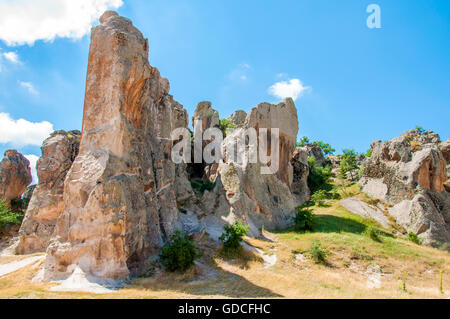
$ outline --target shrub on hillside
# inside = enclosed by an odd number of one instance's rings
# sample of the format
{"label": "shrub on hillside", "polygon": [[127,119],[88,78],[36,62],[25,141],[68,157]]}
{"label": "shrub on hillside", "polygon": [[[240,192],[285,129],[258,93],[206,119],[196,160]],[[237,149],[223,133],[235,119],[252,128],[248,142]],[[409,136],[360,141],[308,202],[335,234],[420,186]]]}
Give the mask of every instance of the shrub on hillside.
{"label": "shrub on hillside", "polygon": [[311,201],[312,201],[319,206],[324,206],[326,201],[328,197],[327,192],[324,190],[317,190],[311,197]]}
{"label": "shrub on hillside", "polygon": [[241,242],[243,241],[243,237],[249,233],[250,226],[244,226],[241,221],[237,221],[234,225],[224,225],[224,232],[219,239],[223,244],[225,251],[234,251],[238,250],[241,246]]}
{"label": "shrub on hillside", "polygon": [[1,198],[3,199],[0,199],[0,228],[2,228],[7,225],[20,225],[23,217],[23,215],[21,214],[16,213],[12,212],[11,208],[8,204],[5,198]]}
{"label": "shrub on hillside", "polygon": [[413,232],[409,232],[407,236],[408,240],[416,244],[421,245],[422,243],[422,239],[418,237],[418,235],[417,234]]}
{"label": "shrub on hillside", "polygon": [[192,267],[196,258],[200,256],[194,244],[192,239],[185,234],[177,230],[170,238],[169,242],[166,243],[161,250],[160,256],[162,264],[170,271],[185,271]]}
{"label": "shrub on hillside", "polygon": [[308,251],[308,255],[314,262],[322,264],[326,264],[326,258],[329,254],[329,253],[326,249],[322,247],[320,243],[316,241],[311,246]]}
{"label": "shrub on hillside", "polygon": [[365,231],[365,235],[366,235],[370,238],[375,241],[380,242],[382,241],[380,235],[379,236],[379,231],[375,228],[371,226],[368,226]]}
{"label": "shrub on hillside", "polygon": [[297,207],[296,214],[294,218],[295,224],[295,229],[298,230],[312,230],[313,228],[313,211],[310,209],[305,208],[300,206],[301,207]]}

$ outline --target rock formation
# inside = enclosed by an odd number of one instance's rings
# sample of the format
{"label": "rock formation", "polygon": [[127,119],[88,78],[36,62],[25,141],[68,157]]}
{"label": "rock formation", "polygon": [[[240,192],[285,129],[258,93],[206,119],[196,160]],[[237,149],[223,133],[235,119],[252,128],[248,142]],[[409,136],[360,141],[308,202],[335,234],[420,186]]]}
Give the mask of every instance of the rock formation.
{"label": "rock formation", "polygon": [[33,191],[33,195],[30,200],[28,206],[23,222],[19,232],[20,240],[16,250],[17,254],[28,254],[41,251],[45,251],[54,229],[57,220],[64,208],[63,194],[64,188],[64,183],[67,173],[71,167],[73,162],[78,154],[81,132],[77,131],[55,131],[49,138],[45,140],[41,148],[42,152],[42,157],[38,160],[36,168],[39,179],[39,183]]}
{"label": "rock formation", "polygon": [[[219,148],[225,160],[218,163],[174,163],[171,158],[172,146],[178,141],[172,141],[174,129],[188,127],[187,112],[169,94],[169,83],[148,61],[148,42],[129,20],[109,10],[100,19],[100,25],[92,29],[87,76],[82,132],[79,145],[69,138],[79,134],[55,132],[42,146],[43,155],[38,164],[40,182],[34,193],[21,230],[21,240],[17,251],[23,253],[41,250],[48,245],[43,277],[47,280],[66,278],[77,270],[96,280],[123,279],[144,274],[155,261],[162,245],[175,230],[180,229],[191,235],[208,233],[216,241],[223,231],[223,225],[239,219],[250,225],[252,235],[260,235],[262,226],[269,228],[279,228],[291,225],[296,206],[310,198],[306,182],[308,172],[306,152],[301,151],[294,153],[298,128],[297,110],[291,98],[276,105],[261,103],[247,115],[242,111],[235,112],[229,119],[238,127],[229,133]],[[193,117],[194,133],[220,126],[219,115],[209,102],[200,102]],[[256,154],[269,158],[267,163],[249,161],[251,144],[237,145],[246,129],[256,129],[255,140],[265,152]],[[231,159],[230,147],[237,148],[243,161]],[[201,140],[202,150],[210,141]],[[267,128],[267,140],[260,132]],[[195,183],[201,186],[193,190]]]}
{"label": "rock formation", "polygon": [[389,204],[394,207],[389,209],[389,214],[393,216],[399,224],[408,230],[417,233],[424,239],[425,243],[436,246],[450,241],[450,198],[449,193],[445,191],[444,184],[446,180],[445,166],[446,162],[443,155],[438,146],[440,142],[438,135],[429,131],[421,135],[415,130],[411,130],[399,137],[386,142],[377,141],[372,144],[372,157],[364,162],[365,169],[361,182],[364,192]]}
{"label": "rock formation", "polygon": [[241,110],[237,110],[228,118],[235,126],[240,127],[244,125],[247,116],[246,112]]}
{"label": "rock formation", "polygon": [[312,156],[313,157],[315,158],[317,166],[324,166],[326,161],[324,154],[320,146],[319,145],[311,144],[307,144],[303,147],[306,152],[307,152],[308,156],[308,158]]}
{"label": "rock formation", "polygon": [[79,153],[67,175],[64,187],[64,210],[57,222],[53,238],[47,250],[44,279],[48,280],[70,275],[77,266],[88,275],[103,279],[120,279],[143,274],[165,240],[179,226],[174,183],[177,168],[170,158],[171,146],[170,133],[176,127],[187,127],[187,113],[169,94],[169,81],[162,77],[157,69],[149,65],[148,58],[149,49],[148,42],[129,20],[119,16],[114,12],[108,11],[100,19],[100,25],[92,28],[87,77],[82,133]]}
{"label": "rock formation", "polygon": [[[250,225],[252,234],[259,235],[261,225],[267,228],[281,228],[292,224],[292,218],[296,207],[299,203],[296,197],[290,192],[293,180],[293,168],[291,164],[292,156],[296,146],[296,138],[298,131],[298,124],[297,111],[293,100],[289,98],[277,105],[263,103],[252,109],[247,116],[244,127],[237,129],[223,141],[222,152],[227,158],[227,150],[234,148],[245,128],[254,128],[257,132],[261,129],[268,128],[267,149],[270,153],[270,146],[273,142],[270,129],[279,128],[279,161],[278,169],[275,174],[261,174],[261,162],[251,163],[248,159],[248,148],[245,152],[244,160],[240,163],[227,160],[219,165],[219,176],[225,192],[227,201],[231,208],[230,212],[235,216]],[[264,143],[260,139],[258,143]]]}
{"label": "rock formation", "polygon": [[32,178],[30,166],[30,162],[20,153],[15,150],[7,150],[4,155],[3,159],[0,163],[0,197],[5,199],[10,203],[14,199],[19,199],[26,190],[28,185],[32,182]]}
{"label": "rock formation", "polygon": [[211,102],[205,101],[198,103],[196,108],[194,114],[192,118],[192,127],[196,128],[195,124],[197,120],[201,125],[197,127],[203,132],[207,129],[213,127],[219,127],[219,123],[220,121],[218,112],[212,108]]}
{"label": "rock formation", "polygon": [[296,196],[299,203],[304,203],[310,199],[310,191],[307,182],[309,174],[308,155],[307,151],[301,147],[297,147],[295,151],[291,160],[291,164],[293,168],[293,182],[291,188],[292,193]]}

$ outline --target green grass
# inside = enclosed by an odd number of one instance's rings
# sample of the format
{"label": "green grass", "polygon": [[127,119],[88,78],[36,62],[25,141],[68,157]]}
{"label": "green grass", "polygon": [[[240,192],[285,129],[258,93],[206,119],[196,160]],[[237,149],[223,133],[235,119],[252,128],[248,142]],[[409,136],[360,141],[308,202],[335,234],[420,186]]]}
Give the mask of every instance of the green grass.
{"label": "green grass", "polygon": [[[382,258],[395,258],[401,260],[405,260],[415,258],[426,260],[437,265],[441,262],[433,256],[432,252],[428,253],[428,250],[418,250],[417,245],[405,238],[396,237],[389,231],[383,229],[376,221],[364,218],[348,211],[340,205],[338,200],[333,200],[329,207],[311,206],[314,216],[314,230],[309,232],[297,231],[294,227],[283,230],[276,231],[277,235],[284,240],[291,241],[297,241],[300,246],[300,251],[306,251],[313,243],[318,241],[332,253],[335,249],[346,251],[351,255],[359,255],[359,259],[367,260],[371,260],[377,257]],[[343,189],[343,193],[348,194],[357,195],[358,186],[352,185],[347,189]]]}

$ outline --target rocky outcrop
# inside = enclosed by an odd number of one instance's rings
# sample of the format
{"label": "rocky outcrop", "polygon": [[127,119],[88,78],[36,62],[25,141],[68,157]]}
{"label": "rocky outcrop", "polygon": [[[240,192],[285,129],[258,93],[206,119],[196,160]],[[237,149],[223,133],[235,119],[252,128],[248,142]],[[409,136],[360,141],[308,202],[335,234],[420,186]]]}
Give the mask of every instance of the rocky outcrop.
{"label": "rocky outcrop", "polygon": [[198,103],[192,119],[192,125],[195,130],[195,124],[197,120],[201,124],[197,127],[202,130],[203,133],[207,129],[213,127],[219,127],[219,123],[220,121],[218,112],[212,108],[211,102],[206,101]]}
{"label": "rocky outcrop", "polygon": [[447,162],[447,164],[450,164],[450,139],[446,140],[448,141],[442,142],[440,143],[439,147],[444,157]]}
{"label": "rocky outcrop", "polygon": [[445,191],[446,175],[445,170],[446,162],[442,153],[438,146],[440,142],[438,135],[430,131],[421,135],[415,130],[411,130],[398,137],[386,142],[377,141],[372,144],[372,156],[364,162],[365,169],[361,183],[364,191],[371,196],[382,200],[390,205],[389,214],[393,216],[399,224],[407,230],[417,233],[430,245],[438,246],[444,242],[450,242],[450,200],[449,193]]}
{"label": "rocky outcrop", "polygon": [[[298,126],[297,112],[293,100],[289,98],[277,105],[263,103],[252,109],[246,118],[245,127],[237,129],[223,141],[222,152],[226,160],[219,164],[219,176],[225,192],[227,201],[231,208],[230,212],[239,219],[249,224],[253,235],[259,235],[261,226],[268,228],[282,228],[291,224],[293,214],[298,203],[297,199],[290,190],[293,182],[293,168],[291,163],[292,155],[295,149]],[[248,148],[246,148],[243,162],[234,162],[229,160],[227,150],[238,149],[237,144],[244,132],[244,128],[252,128],[259,132],[260,129],[268,128],[267,150],[271,148],[269,144],[273,143],[270,129],[279,128],[279,152],[278,169],[275,174],[261,174],[261,162],[251,163],[248,159]],[[264,143],[260,139],[258,143]]]}
{"label": "rocky outcrop", "polygon": [[361,216],[368,219],[372,219],[379,223],[383,227],[387,229],[389,228],[389,220],[387,216],[383,212],[384,208],[380,203],[378,206],[369,204],[356,197],[351,197],[345,199],[341,201],[340,205],[349,211],[353,213]]}
{"label": "rocky outcrop", "polygon": [[311,144],[305,144],[304,149],[307,153],[308,154],[308,158],[310,157],[314,157],[317,166],[324,166],[326,162],[326,160],[323,152],[320,146],[319,145]]}
{"label": "rocky outcrop", "polygon": [[129,20],[119,16],[114,12],[106,12],[100,19],[100,25],[92,29],[87,76],[82,135],[79,153],[67,175],[64,187],[64,210],[57,222],[52,240],[47,250],[44,279],[49,280],[70,275],[77,266],[88,275],[103,279],[121,279],[143,274],[163,243],[179,226],[175,189],[176,167],[170,156],[172,144],[170,134],[173,129],[187,126],[187,113],[169,94],[169,83],[148,61],[148,42]]}
{"label": "rocky outcrop", "polygon": [[38,161],[36,166],[39,179],[39,183],[34,190],[19,232],[20,240],[16,250],[17,254],[28,254],[36,252],[45,251],[53,232],[57,220],[61,214],[64,208],[63,194],[64,188],[64,182],[67,174],[78,153],[81,135],[81,131],[55,131],[49,138],[45,140],[41,148],[42,152],[42,156]]}
{"label": "rocky outcrop", "polygon": [[246,112],[241,110],[238,110],[234,112],[233,113],[228,119],[229,120],[236,126],[238,127],[242,127],[245,123],[246,118],[247,116]]}
{"label": "rocky outcrop", "polygon": [[0,197],[5,198],[8,203],[15,199],[19,199],[26,190],[28,185],[32,183],[32,178],[30,166],[30,162],[20,153],[15,150],[7,150],[4,155],[3,159],[0,163]]}
{"label": "rocky outcrop", "polygon": [[296,197],[299,203],[304,203],[310,199],[310,191],[307,182],[309,174],[308,155],[307,151],[303,148],[297,147],[293,155],[291,160],[291,164],[293,168],[293,181],[291,187],[291,191]]}

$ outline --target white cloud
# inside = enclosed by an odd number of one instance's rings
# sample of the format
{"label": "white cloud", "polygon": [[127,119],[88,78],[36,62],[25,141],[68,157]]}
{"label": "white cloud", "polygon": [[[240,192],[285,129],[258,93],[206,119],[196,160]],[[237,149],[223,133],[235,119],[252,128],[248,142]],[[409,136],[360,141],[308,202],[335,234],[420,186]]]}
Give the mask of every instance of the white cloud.
{"label": "white cloud", "polygon": [[122,0],[42,0],[38,1],[34,0],[0,0],[0,39],[6,42],[9,46],[26,44],[33,45],[36,40],[52,41],[57,37],[78,39],[89,33],[92,23],[97,20],[102,13],[108,9],[114,9],[118,8],[123,4]]}
{"label": "white cloud", "polygon": [[32,184],[37,184],[38,182],[38,178],[36,166],[38,161],[39,157],[33,154],[29,154],[31,155],[24,155],[24,157],[28,159],[30,163],[31,172],[32,174],[33,180]]}
{"label": "white cloud", "polygon": [[38,95],[39,93],[35,88],[33,84],[31,82],[27,82],[19,81],[19,85],[27,90],[30,94],[34,95]]}
{"label": "white cloud", "polygon": [[17,54],[18,53],[12,52],[6,52],[2,54],[8,61],[12,63],[17,64],[19,63],[19,58]]}
{"label": "white cloud", "polygon": [[53,125],[49,122],[45,121],[41,122],[30,122],[23,119],[13,120],[8,113],[0,113],[0,143],[9,143],[16,147],[19,147],[29,145],[41,146],[43,141],[53,132]]}
{"label": "white cloud", "polygon": [[290,97],[295,101],[300,97],[307,91],[311,89],[310,87],[304,86],[300,79],[296,79],[289,79],[291,80],[278,82],[273,85],[269,88],[268,93],[278,98],[283,99]]}

